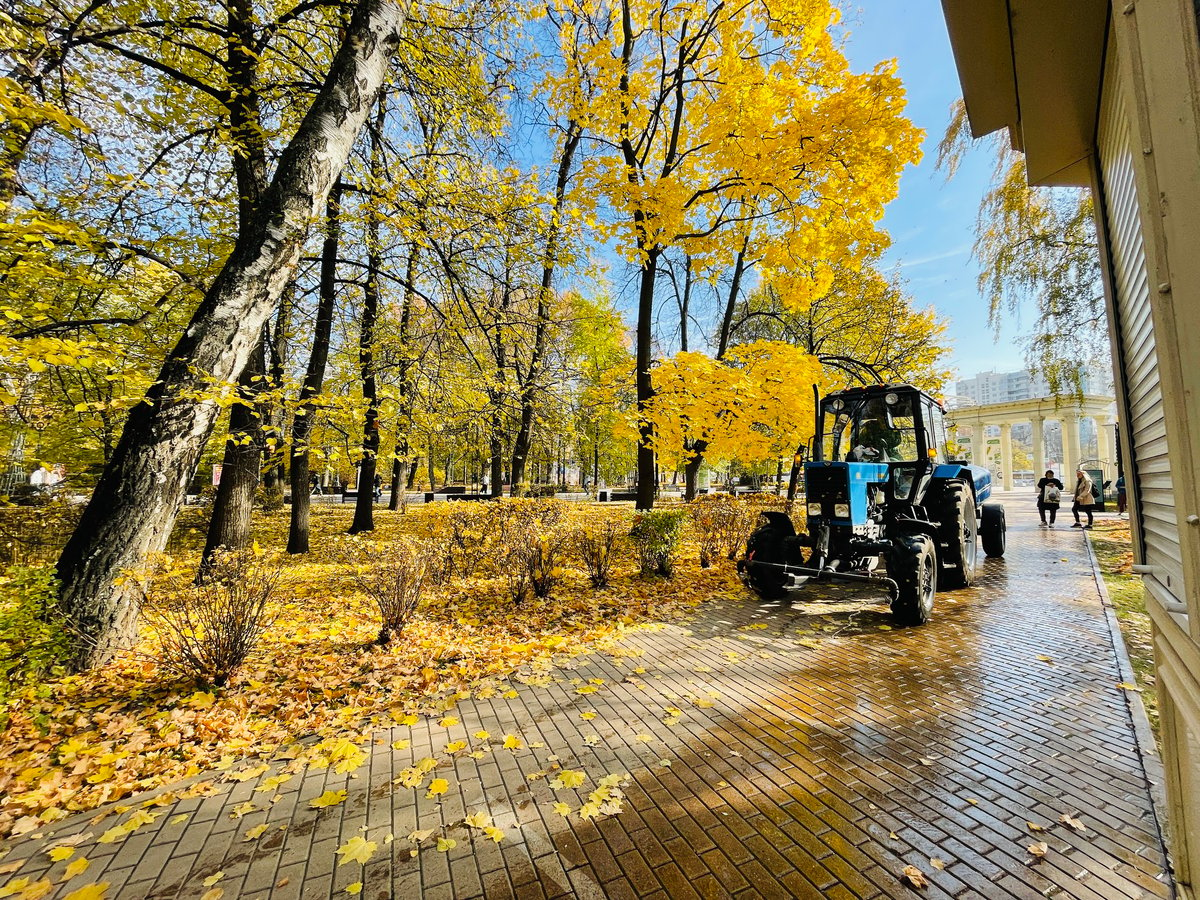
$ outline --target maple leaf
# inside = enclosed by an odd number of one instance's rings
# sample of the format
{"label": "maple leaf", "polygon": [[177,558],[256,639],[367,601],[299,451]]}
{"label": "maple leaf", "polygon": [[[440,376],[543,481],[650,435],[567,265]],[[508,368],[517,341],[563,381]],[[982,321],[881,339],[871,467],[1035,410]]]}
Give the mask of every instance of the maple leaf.
{"label": "maple leaf", "polygon": [[90,865],[90,861],[84,857],[78,857],[69,863],[65,870],[65,880],[69,880],[74,878],[86,871]]}
{"label": "maple leaf", "polygon": [[41,900],[49,895],[53,890],[53,883],[48,879],[42,879],[38,881],[27,883],[20,891],[19,900]]}
{"label": "maple leaf", "polygon": [[202,895],[201,900],[222,900],[225,893],[224,888],[220,887],[212,887]]}
{"label": "maple leaf", "polygon": [[492,817],[488,814],[481,811],[469,815],[464,818],[464,824],[476,828],[482,829],[491,825],[492,821]]}
{"label": "maple leaf", "polygon": [[901,875],[902,880],[907,881],[909,885],[915,888],[922,888],[928,886],[928,881],[924,873],[918,867],[911,865],[906,865],[903,869]]}
{"label": "maple leaf", "polygon": [[408,749],[411,744],[411,739],[400,739],[392,742],[391,747],[395,750],[399,750]]}
{"label": "maple leaf", "polygon": [[106,900],[109,882],[101,882],[83,886],[66,895],[62,900]]}
{"label": "maple leaf", "polygon": [[363,886],[363,882],[354,882],[346,886],[344,892],[348,894],[355,895],[361,893]]}
{"label": "maple leaf", "polygon": [[182,813],[174,816],[169,819],[168,824],[173,825],[181,824],[187,821],[190,814]]}
{"label": "maple leaf", "polygon": [[451,755],[464,749],[467,747],[467,742],[461,740],[449,743],[443,748],[444,752]]}
{"label": "maple leaf", "polygon": [[497,843],[501,842],[504,837],[504,832],[500,829],[494,826],[488,826],[483,829],[484,833],[492,840]]}
{"label": "maple leaf", "polygon": [[52,861],[60,861],[68,859],[75,853],[75,848],[66,846],[57,846],[47,850],[49,857]]}
{"label": "maple leaf", "polygon": [[568,804],[561,802],[555,802],[553,805],[554,812],[559,815],[565,817],[570,816],[571,808]]}
{"label": "maple leaf", "polygon": [[352,862],[364,864],[371,858],[377,848],[377,843],[369,841],[360,836],[355,836],[335,851],[343,857],[338,863],[339,866]]}
{"label": "maple leaf", "polygon": [[246,831],[243,840],[246,841],[253,841],[260,837],[264,833],[266,832],[269,826],[266,823],[253,827]]}
{"label": "maple leaf", "polygon": [[480,740],[487,740],[490,735],[486,730],[480,730],[475,733],[475,737]]}
{"label": "maple leaf", "polygon": [[945,861],[937,857],[930,857],[929,862],[932,867],[941,871],[945,869],[946,865]]}
{"label": "maple leaf", "polygon": [[427,798],[432,798],[445,793],[448,789],[448,783],[447,779],[437,778],[431,781],[429,787],[427,794]]}
{"label": "maple leaf", "polygon": [[1086,832],[1086,826],[1075,814],[1069,813],[1065,813],[1060,816],[1059,821],[1073,830],[1077,832]]}
{"label": "maple leaf", "polygon": [[550,786],[555,789],[566,789],[578,787],[583,784],[585,775],[582,771],[562,770],[556,778],[550,781]]}
{"label": "maple leaf", "polygon": [[288,773],[267,777],[260,785],[255,788],[255,792],[261,792],[274,791],[281,785],[292,779],[293,775]]}
{"label": "maple leaf", "polygon": [[345,801],[347,797],[347,792],[344,788],[337,790],[327,790],[320,796],[312,799],[308,802],[311,808],[324,808],[333,806],[341,803]]}
{"label": "maple leaf", "polygon": [[428,829],[426,830],[415,830],[408,835],[408,839],[414,843],[419,844],[430,837],[434,834],[435,829]]}
{"label": "maple leaf", "polygon": [[512,750],[519,749],[523,746],[523,742],[521,738],[510,734],[505,736],[503,743],[503,748]]}
{"label": "maple leaf", "polygon": [[447,728],[459,723],[459,719],[454,716],[446,716],[439,720],[438,725]]}
{"label": "maple leaf", "polygon": [[245,769],[229,773],[227,777],[234,780],[241,782],[260,776],[269,770],[269,765],[265,763],[259,766]]}
{"label": "maple leaf", "polygon": [[1049,848],[1047,843],[1043,841],[1044,842],[1037,842],[1028,846],[1027,851],[1034,857],[1035,861],[1044,858]]}

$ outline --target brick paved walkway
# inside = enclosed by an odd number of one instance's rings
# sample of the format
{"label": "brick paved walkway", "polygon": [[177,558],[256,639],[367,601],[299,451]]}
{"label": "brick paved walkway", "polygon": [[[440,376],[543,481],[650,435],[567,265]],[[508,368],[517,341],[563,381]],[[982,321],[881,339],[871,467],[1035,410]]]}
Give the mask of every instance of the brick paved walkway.
{"label": "brick paved walkway", "polygon": [[[650,896],[915,897],[898,878],[906,865],[918,866],[931,882],[918,895],[933,898],[1071,897],[1095,899],[1172,896],[1124,682],[1126,678],[1080,531],[1062,527],[1047,533],[1022,499],[1009,501],[1010,549],[1006,561],[988,561],[976,588],[939,596],[934,620],[923,629],[891,630],[885,609],[841,588],[831,604],[760,604],[746,597],[716,599],[691,624],[636,632],[617,653],[580,657],[570,669],[536,675],[510,693],[461,700],[447,728],[432,719],[379,732],[367,764],[350,774],[308,769],[273,787],[263,781],[289,765],[284,760],[256,779],[220,782],[214,794],[149,807],[160,816],[117,843],[96,843],[102,832],[131,813],[96,824],[74,819],[43,838],[11,841],[0,868],[28,860],[12,877],[50,878],[59,897],[89,882],[109,882],[108,898],[199,898],[219,887],[227,898],[329,898],[362,881],[362,897]],[[618,815],[583,821],[576,812],[605,775],[623,773],[624,808]],[[66,839],[91,863],[86,873],[61,884],[69,859],[52,863],[45,851]],[[336,849],[357,836],[378,845],[368,863],[337,865]],[[425,756],[438,759],[419,790],[393,784],[403,770]],[[499,844],[462,820],[480,811],[505,833]],[[578,789],[550,787],[559,767],[586,773]],[[327,790],[346,790],[346,801],[325,809],[308,804]],[[446,794],[427,798],[431,778],[447,779]],[[1046,856],[1036,862],[1026,848],[1042,840]],[[408,835],[433,830],[416,852]],[[453,740],[469,744],[451,757],[442,748]],[[503,748],[507,733],[522,738],[521,749]],[[1082,830],[1059,823],[1063,814],[1078,817]],[[437,837],[451,837],[457,845],[439,852]],[[569,818],[555,812],[554,801],[570,804]]]}

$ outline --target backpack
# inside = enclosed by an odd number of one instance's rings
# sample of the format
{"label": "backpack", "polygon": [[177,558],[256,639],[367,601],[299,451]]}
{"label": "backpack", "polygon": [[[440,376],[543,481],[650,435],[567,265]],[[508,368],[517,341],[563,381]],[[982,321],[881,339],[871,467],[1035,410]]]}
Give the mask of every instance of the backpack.
{"label": "backpack", "polygon": [[1060,490],[1055,484],[1047,484],[1044,489],[1043,494],[1044,502],[1050,504],[1058,504],[1060,501]]}

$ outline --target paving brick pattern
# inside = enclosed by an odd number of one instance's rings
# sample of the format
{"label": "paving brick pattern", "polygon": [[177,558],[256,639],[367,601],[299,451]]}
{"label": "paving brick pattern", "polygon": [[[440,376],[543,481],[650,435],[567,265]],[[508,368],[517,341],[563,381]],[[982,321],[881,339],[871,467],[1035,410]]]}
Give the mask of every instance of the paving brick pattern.
{"label": "paving brick pattern", "polygon": [[[615,654],[595,654],[514,685],[518,693],[462,700],[448,729],[429,721],[378,732],[367,763],[351,774],[308,769],[270,792],[255,791],[262,779],[221,783],[217,794],[165,804],[158,819],[116,844],[83,839],[77,852],[92,862],[86,874],[58,886],[69,860],[52,863],[44,851],[64,838],[105,829],[80,817],[41,838],[9,842],[0,864],[28,858],[18,875],[53,880],[59,897],[89,881],[109,882],[109,898],[201,898],[204,879],[220,871],[224,896],[281,900],[339,897],[356,881],[368,898],[718,897],[1145,898],[1173,896],[1163,850],[1121,666],[1082,534],[1074,529],[1038,530],[1034,515],[1009,503],[1009,556],[987,562],[975,588],[940,595],[932,623],[919,629],[892,629],[885,608],[846,588],[822,590],[824,602],[760,603],[748,597],[714,599],[689,623],[634,632]],[[600,777],[628,771],[623,812],[596,820],[556,814],[555,799],[577,809]],[[438,799],[392,783],[402,769],[425,756],[436,757],[450,789]],[[355,835],[379,844],[368,864],[337,865],[336,849]],[[460,824],[465,815],[486,810],[506,835],[500,843]],[[548,783],[556,765],[588,773],[583,788],[553,791]],[[479,749],[478,730],[490,731],[490,753],[448,757],[442,746],[460,739]],[[906,864],[921,868],[930,884],[917,893],[899,880]],[[315,810],[308,801],[333,788],[348,791],[343,804]],[[414,859],[407,835],[418,829],[435,829]],[[498,743],[511,732],[527,746],[507,751]],[[438,834],[458,841],[445,853],[432,846]],[[234,808],[249,801],[265,808],[235,818]],[[1041,840],[1049,847],[1037,862],[1026,848]],[[1077,816],[1085,831],[1059,823],[1064,814]],[[252,841],[244,833],[261,823],[268,829]],[[412,747],[393,751],[391,742],[405,737]]]}

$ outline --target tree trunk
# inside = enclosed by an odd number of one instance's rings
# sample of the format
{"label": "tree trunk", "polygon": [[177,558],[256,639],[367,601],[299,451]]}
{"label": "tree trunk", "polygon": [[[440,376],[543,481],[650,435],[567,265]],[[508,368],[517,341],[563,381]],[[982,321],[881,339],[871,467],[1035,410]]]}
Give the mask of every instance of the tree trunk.
{"label": "tree trunk", "polygon": [[237,550],[249,546],[255,490],[258,486],[262,454],[262,430],[257,404],[262,379],[265,375],[264,341],[260,339],[239,381],[240,401],[231,408],[229,424],[230,433],[225,445],[220,480],[211,515],[200,567],[202,573],[208,568],[217,549]]}
{"label": "tree trunk", "polygon": [[652,509],[656,493],[656,454],[652,443],[653,429],[647,415],[649,404],[653,397],[653,387],[650,368],[651,364],[653,307],[657,261],[662,251],[656,247],[644,251],[647,257],[641,266],[636,341],[636,396],[639,415],[639,440],[637,448],[637,471],[636,510]]}
{"label": "tree trunk", "polygon": [[[347,533],[356,534],[374,529],[375,478],[381,437],[379,420],[380,410],[374,354],[374,344],[380,297],[378,275],[382,265],[382,254],[380,244],[380,217],[377,204],[368,209],[367,226],[367,273],[360,331],[359,356],[363,398],[366,402],[361,459],[354,518]],[[378,102],[375,122],[370,134],[371,152],[370,165],[372,188],[382,182],[382,138],[386,117],[386,102],[382,95]]]}
{"label": "tree trunk", "polygon": [[693,449],[694,455],[685,462],[685,501],[690,502],[696,498],[698,486],[698,474],[703,464],[703,453],[707,446],[707,442],[697,442]]}
{"label": "tree trunk", "polygon": [[[261,471],[263,443],[263,412],[259,407],[266,376],[265,326],[260,332],[259,343],[239,380],[240,403],[230,410],[230,434],[225,447],[221,478],[213,505],[200,571],[207,569],[216,548],[241,549],[249,544],[254,498]],[[233,0],[226,5],[229,38],[223,66],[230,86],[228,108],[233,168],[238,194],[239,234],[249,228],[266,187],[267,155],[256,83],[258,56],[248,51],[255,45],[253,13],[249,0]]]}
{"label": "tree trunk", "polygon": [[274,332],[267,346],[270,352],[267,369],[269,387],[275,394],[264,412],[263,449],[266,458],[262,481],[265,510],[280,510],[284,503],[284,487],[287,482],[284,417],[285,413],[284,406],[278,394],[284,383],[288,358],[288,336],[291,326],[291,315],[294,305],[294,284],[290,284],[282,297],[276,317]]}
{"label": "tree trunk", "polygon": [[311,351],[292,431],[290,480],[292,499],[287,552],[292,554],[307,553],[311,547],[309,535],[311,479],[309,443],[317,410],[316,399],[322,391],[329,351],[337,289],[337,263],[340,239],[340,203],[342,191],[340,182],[333,186],[326,203],[325,230],[322,252],[318,303]]}
{"label": "tree trunk", "polygon": [[142,593],[136,579],[123,576],[163,548],[221,405],[204,397],[215,383],[232,383],[244,368],[282,292],[294,275],[310,223],[320,210],[370,112],[400,38],[401,7],[390,0],[361,0],[320,92],[279,161],[277,173],[231,253],[142,402],[131,410],[117,447],[57,564],[61,608],[75,639],[71,663],[77,671],[105,661],[134,637]]}
{"label": "tree trunk", "polygon": [[554,206],[549,227],[538,299],[534,340],[528,371],[521,387],[519,424],[514,441],[511,466],[514,486],[523,481],[525,462],[531,445],[537,387],[549,328],[550,300],[558,254],[559,220],[562,213],[574,154],[582,136],[582,128],[574,121],[569,121],[557,171]]}
{"label": "tree trunk", "polygon": [[419,250],[415,242],[410,248],[406,269],[404,298],[400,318],[398,340],[400,350],[398,403],[396,417],[396,444],[394,452],[391,492],[389,510],[405,509],[404,494],[408,488],[409,472],[411,468],[409,434],[413,404],[412,386],[410,375],[413,361],[408,344],[412,309],[415,299],[415,281]]}

